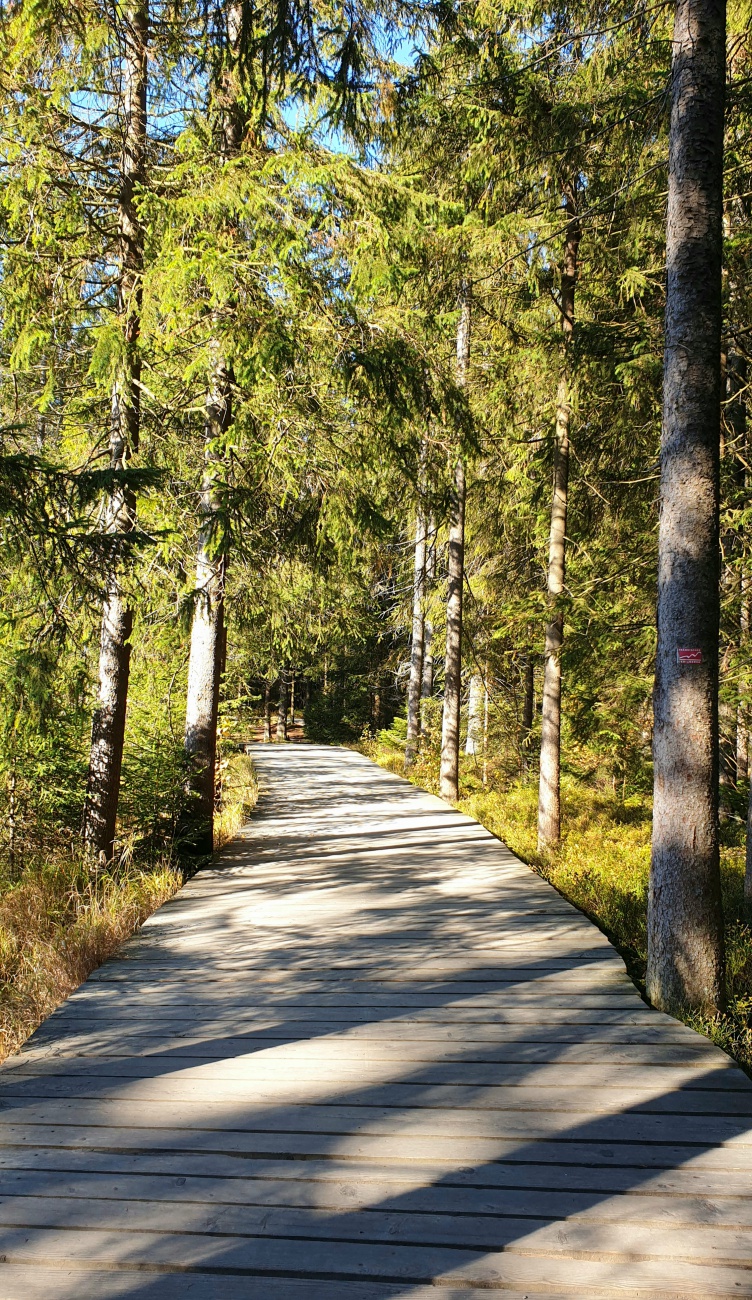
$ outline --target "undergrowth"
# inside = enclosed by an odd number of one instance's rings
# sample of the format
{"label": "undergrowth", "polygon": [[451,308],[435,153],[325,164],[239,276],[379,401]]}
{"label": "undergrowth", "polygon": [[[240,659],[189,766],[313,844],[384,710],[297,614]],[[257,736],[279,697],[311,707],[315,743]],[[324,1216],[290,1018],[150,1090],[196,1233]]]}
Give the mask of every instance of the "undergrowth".
{"label": "undergrowth", "polygon": [[[481,764],[462,755],[459,809],[479,821],[569,900],[595,921],[622,953],[630,974],[643,994],[647,952],[646,910],[650,859],[651,801],[647,794],[634,794],[624,799],[608,783],[599,784],[571,771],[562,776],[562,840],[559,849],[543,856],[537,850],[537,784],[534,779],[509,779],[489,763],[487,785],[483,785]],[[752,1073],[752,931],[743,918],[744,851],[741,826],[732,821],[722,827],[721,869],[726,933],[728,1010],[712,1018],[687,1013],[685,1021],[731,1054]],[[365,751],[383,767],[404,776],[404,751],[398,719],[396,728],[362,744]],[[409,776],[414,783],[436,794],[439,786],[438,756],[434,749],[419,756]]]}
{"label": "undergrowth", "polygon": [[[20,875],[0,863],[0,1060],[17,1049],[41,1022],[157,908],[179,888],[183,875],[169,855],[140,865],[129,852],[114,870],[93,875],[81,856],[74,857],[61,846],[53,846],[46,854],[27,860]],[[237,752],[222,762],[222,805],[215,822],[215,848],[220,848],[234,837],[256,803],[257,787],[251,759]]]}
{"label": "undergrowth", "polygon": [[130,935],[179,885],[181,876],[165,864],[143,869],[133,866],[93,879],[85,862],[59,858],[29,864],[18,881],[0,877],[0,1059],[17,1049],[39,1023]]}

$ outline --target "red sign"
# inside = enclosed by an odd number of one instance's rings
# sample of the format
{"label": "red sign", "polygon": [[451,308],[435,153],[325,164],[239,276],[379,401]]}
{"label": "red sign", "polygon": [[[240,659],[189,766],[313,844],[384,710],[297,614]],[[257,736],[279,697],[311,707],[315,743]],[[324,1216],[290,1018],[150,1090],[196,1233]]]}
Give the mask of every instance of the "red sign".
{"label": "red sign", "polygon": [[677,660],[679,664],[687,664],[698,665],[702,663],[702,653],[701,649],[682,648],[677,648]]}

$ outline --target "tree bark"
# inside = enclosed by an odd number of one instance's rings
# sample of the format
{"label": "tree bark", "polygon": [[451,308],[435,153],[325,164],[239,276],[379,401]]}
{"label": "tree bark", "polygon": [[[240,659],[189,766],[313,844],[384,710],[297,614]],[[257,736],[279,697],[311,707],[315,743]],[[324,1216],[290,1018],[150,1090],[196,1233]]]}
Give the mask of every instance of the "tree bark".
{"label": "tree bark", "polygon": [[482,750],[484,730],[483,724],[484,710],[484,682],[481,673],[476,671],[472,674],[469,685],[468,704],[468,715],[465,752],[469,755],[475,755]]}
{"label": "tree bark", "polygon": [[[215,798],[217,721],[225,639],[225,589],[227,566],[227,531],[221,501],[221,486],[225,457],[225,440],[233,421],[233,370],[219,340],[215,340],[207,397],[205,429],[205,456],[200,508],[201,518],[197,559],[194,612],[191,633],[184,749],[189,773],[186,785],[190,826],[185,843],[199,854],[212,853]],[[217,115],[218,152],[222,162],[238,155],[242,144],[244,124],[237,81],[236,57],[241,34],[242,5],[232,2],[227,9],[227,38],[228,58],[219,82],[213,87],[213,106]]]}
{"label": "tree bark", "polygon": [[[445,673],[440,771],[440,794],[444,798],[455,803],[459,796],[459,763],[462,655],[462,612],[464,564],[465,472],[464,456],[460,450],[455,466],[448,539],[448,584],[446,614],[446,640]],[[471,286],[467,280],[462,283],[460,298],[461,311],[457,335],[457,381],[460,387],[466,387],[470,353],[471,313]]]}
{"label": "tree bark", "polygon": [[287,741],[287,677],[285,669],[280,669],[279,677],[278,698],[278,707],[276,731],[276,742],[281,743]]}
{"label": "tree bark", "polygon": [[215,364],[207,410],[205,445],[205,467],[200,501],[201,523],[198,548],[188,675],[184,748],[188,769],[186,789],[190,827],[185,842],[199,854],[213,852],[217,720],[224,641],[224,600],[226,569],[226,548],[224,518],[218,489],[221,476],[222,441],[232,422],[232,400],[231,377],[222,359]]}
{"label": "tree bark", "polygon": [[295,705],[296,683],[294,670],[291,670],[290,677],[290,691],[289,710],[290,726],[294,728],[295,724]]}
{"label": "tree bark", "polygon": [[752,781],[749,791],[747,815],[745,875],[744,886],[744,910],[747,921],[752,923]]}
{"label": "tree bark", "polygon": [[549,616],[545,637],[538,820],[538,850],[545,851],[559,845],[561,831],[560,790],[561,704],[562,681],[561,654],[563,642],[564,618],[560,603],[564,589],[565,577],[570,435],[570,360],[574,326],[575,294],[578,272],[578,255],[581,232],[576,210],[573,186],[565,191],[565,212],[568,217],[561,280],[561,321],[563,340],[563,360],[557,393],[552,500],[547,581]]}
{"label": "tree bark", "polygon": [[265,683],[264,692],[264,718],[263,741],[268,744],[271,740],[271,681],[267,679]]}
{"label": "tree bark", "polygon": [[[430,617],[425,616],[423,627],[423,642],[421,699],[432,698],[434,688],[433,623]],[[427,523],[426,554],[424,593],[427,598],[435,579],[436,565],[436,543],[434,522],[432,516]]]}
{"label": "tree bark", "polygon": [[[739,690],[739,699],[737,709],[736,738],[736,768],[737,780],[746,780],[749,776],[749,727],[748,700],[746,682],[742,680]],[[740,577],[740,611],[739,628],[742,657],[746,655],[749,643],[750,621],[749,578],[743,567]],[[746,555],[741,562],[746,564]]]}
{"label": "tree bark", "polygon": [[535,696],[535,682],[534,661],[532,653],[528,653],[524,656],[523,665],[523,699],[521,749],[523,773],[527,773],[529,765],[529,759],[533,728]]}
{"label": "tree bark", "polygon": [[[123,472],[138,448],[140,429],[140,387],[141,365],[138,346],[141,313],[144,234],[137,210],[137,193],[145,178],[147,115],[146,102],[149,19],[148,0],[139,0],[126,6],[123,25],[122,92],[123,137],[118,208],[119,269],[118,308],[125,344],[112,392],[109,443],[110,469]],[[133,619],[121,581],[117,552],[107,577],[101,624],[97,704],[93,715],[90,757],[82,829],[86,852],[101,861],[113,857],[123,753]],[[111,535],[126,534],[135,528],[136,508],[133,491],[123,486],[112,491],[106,510],[106,529]]]}
{"label": "tree bark", "polygon": [[[655,690],[653,843],[649,897],[647,991],[652,1003],[670,1013],[689,1007],[711,1012],[724,1005],[724,961],[718,838],[719,465],[720,409],[722,194],[725,69],[725,8],[723,0],[679,0],[675,13],[672,66],[667,233],[667,275]],[[702,662],[680,662],[679,649],[699,650]]]}
{"label": "tree bark", "polygon": [[407,698],[407,730],[405,756],[405,771],[409,770],[415,760],[421,728],[420,706],[423,676],[424,634],[424,599],[426,556],[426,532],[425,517],[419,505],[416,520],[414,554],[412,626],[410,670]]}

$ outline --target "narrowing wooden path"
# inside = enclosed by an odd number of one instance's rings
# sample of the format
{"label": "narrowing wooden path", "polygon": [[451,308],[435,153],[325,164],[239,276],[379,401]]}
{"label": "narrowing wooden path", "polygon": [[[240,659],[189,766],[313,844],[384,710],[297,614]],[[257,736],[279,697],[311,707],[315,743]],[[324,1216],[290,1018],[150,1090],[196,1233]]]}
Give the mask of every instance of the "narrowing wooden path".
{"label": "narrowing wooden path", "polygon": [[255,747],[262,794],[256,816],[242,836],[166,905],[59,1009],[0,1073],[0,1299],[12,1300],[470,1300],[489,1290],[521,1297],[751,1297],[752,1288],[752,1083],[705,1039],[644,1005],[605,936],[479,825],[350,751],[298,745]]}

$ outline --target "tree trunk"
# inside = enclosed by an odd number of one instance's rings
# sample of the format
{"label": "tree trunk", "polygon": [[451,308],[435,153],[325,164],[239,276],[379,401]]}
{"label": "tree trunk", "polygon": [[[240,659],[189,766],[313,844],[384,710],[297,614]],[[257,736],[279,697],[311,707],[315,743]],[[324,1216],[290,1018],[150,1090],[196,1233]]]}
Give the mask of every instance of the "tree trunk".
{"label": "tree trunk", "polygon": [[[190,831],[186,842],[200,854],[213,852],[217,719],[225,640],[224,606],[227,565],[227,533],[221,502],[221,486],[225,457],[225,439],[233,420],[233,372],[219,339],[214,341],[207,397],[205,431],[205,464],[201,495],[201,517],[196,570],[196,595],[191,633],[186,715],[185,752],[189,772],[186,789],[189,800]],[[224,162],[238,155],[242,143],[244,119],[240,103],[236,60],[242,25],[242,5],[236,2],[227,7],[227,41],[228,57],[220,79],[213,89],[213,106],[217,111],[219,157]]]}
{"label": "tree trunk", "polygon": [[489,665],[486,661],[485,670],[483,700],[483,758],[482,781],[484,789],[487,785],[488,779],[488,748],[489,726],[489,715],[490,697],[488,684],[489,678]]}
{"label": "tree trunk", "polygon": [[752,781],[750,787],[748,801],[746,835],[746,851],[744,893],[744,910],[747,921],[752,923]]}
{"label": "tree trunk", "polygon": [[469,685],[468,704],[468,715],[465,752],[469,755],[476,755],[482,748],[483,737],[484,693],[484,683],[482,675],[477,671],[472,674]]}
{"label": "tree trunk", "polygon": [[534,718],[535,688],[535,682],[534,661],[532,653],[528,653],[524,656],[523,665],[523,697],[522,720],[521,753],[523,774],[528,772]]}
{"label": "tree trunk", "polygon": [[264,743],[269,743],[271,739],[271,681],[266,679],[264,689],[264,716],[263,739]]}
{"label": "tree trunk", "polygon": [[[718,838],[718,768],[719,504],[722,196],[725,65],[725,14],[723,0],[678,0],[673,39],[667,233],[667,276],[657,622],[658,628],[655,687],[653,840],[648,916],[647,993],[655,1005],[671,1013],[689,1007],[711,1012],[724,1004],[724,962]],[[699,652],[692,663],[678,653],[683,649]]]}
{"label": "tree trunk", "polygon": [[226,541],[219,490],[223,438],[232,423],[232,400],[231,377],[223,361],[219,360],[215,366],[207,409],[205,465],[200,504],[201,516],[189,661],[184,745],[188,770],[186,789],[190,827],[185,842],[199,854],[213,852],[213,833],[217,723],[224,642],[224,600],[226,569]]}
{"label": "tree trunk", "polygon": [[380,730],[382,719],[382,699],[380,679],[380,674],[375,684],[372,702],[372,710],[371,714],[372,720],[372,725],[374,732]]}
{"label": "tree trunk", "polygon": [[[749,707],[747,685],[744,674],[739,685],[736,726],[736,769],[737,781],[747,780],[749,776]],[[749,579],[743,567],[740,577],[740,610],[739,627],[740,647],[742,662],[746,657],[749,645],[750,622]],[[743,556],[742,563],[746,565],[746,556]]]}
{"label": "tree trunk", "polygon": [[[424,619],[423,630],[422,678],[421,699],[432,698],[434,685],[433,637],[433,621],[427,615]],[[424,585],[424,593],[427,598],[435,579],[436,565],[436,542],[434,520],[430,517],[427,526],[425,578]]]}
{"label": "tree trunk", "polygon": [[409,770],[415,759],[421,727],[420,706],[423,675],[424,635],[424,599],[426,556],[426,530],[424,512],[418,507],[415,532],[411,656],[407,698],[407,733],[405,755],[405,771]]}
{"label": "tree trunk", "polygon": [[15,754],[12,759],[8,782],[8,849],[9,867],[11,880],[15,879],[16,871],[16,842],[17,820],[17,801],[16,794],[17,784],[16,759]]}
{"label": "tree trunk", "polygon": [[[119,260],[118,310],[124,337],[124,348],[112,392],[109,444],[111,470],[124,471],[138,447],[140,430],[140,385],[141,365],[138,345],[141,312],[144,235],[137,209],[137,189],[145,181],[147,62],[149,15],[147,0],[137,0],[126,7],[122,33],[122,105],[123,125],[118,224]],[[133,618],[122,588],[116,551],[107,578],[101,625],[97,705],[93,715],[90,757],[82,829],[86,852],[102,861],[113,857],[124,741]],[[112,491],[106,511],[106,531],[116,535],[131,532],[135,525],[135,497],[129,488],[122,486]]]}
{"label": "tree trunk", "polygon": [[281,743],[287,741],[287,678],[285,669],[280,669],[278,695],[278,707],[276,731],[276,742]]}
{"label": "tree trunk", "polygon": [[[440,793],[443,798],[456,803],[458,797],[462,654],[462,612],[464,565],[465,472],[464,456],[461,450],[456,460],[448,537],[448,584],[446,614],[446,649],[440,773]],[[457,335],[457,381],[460,387],[466,386],[470,352],[471,310],[471,287],[469,281],[463,281],[460,297],[461,311]]]}
{"label": "tree trunk", "polygon": [[564,589],[565,575],[570,433],[570,360],[574,326],[575,294],[578,272],[578,253],[581,233],[572,186],[565,193],[565,209],[568,219],[561,279],[561,320],[563,339],[563,361],[557,392],[553,479],[547,586],[550,613],[545,636],[538,819],[538,850],[545,851],[558,845],[561,832],[560,795],[561,700],[561,652],[563,641],[564,618],[560,603]]}
{"label": "tree trunk", "polygon": [[294,670],[291,670],[290,679],[290,695],[289,710],[290,726],[294,728],[295,724],[295,705],[296,683]]}

